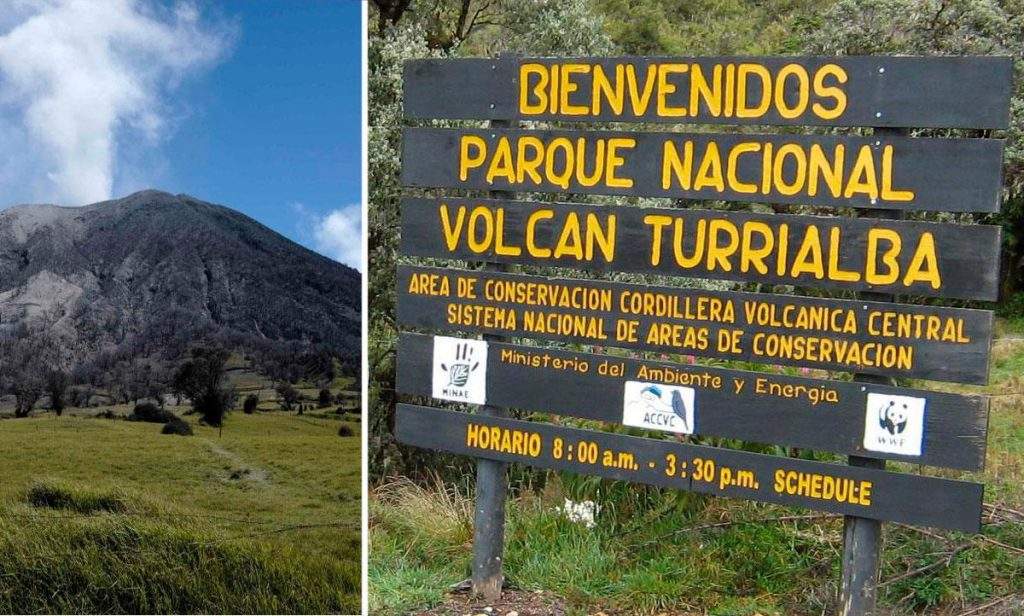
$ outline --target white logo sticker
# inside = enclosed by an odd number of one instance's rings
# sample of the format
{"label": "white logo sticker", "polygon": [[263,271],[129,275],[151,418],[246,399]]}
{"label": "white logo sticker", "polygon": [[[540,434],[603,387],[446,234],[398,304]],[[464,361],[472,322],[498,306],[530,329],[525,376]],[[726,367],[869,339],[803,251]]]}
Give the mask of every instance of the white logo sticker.
{"label": "white logo sticker", "polygon": [[487,342],[482,340],[471,340],[447,337],[435,336],[433,344],[433,369],[432,394],[434,398],[467,403],[484,404],[486,399]]}
{"label": "white logo sticker", "polygon": [[693,388],[635,381],[626,381],[624,390],[623,413],[623,423],[629,426],[688,434],[694,434],[694,410],[695,392]]}
{"label": "white logo sticker", "polygon": [[926,399],[904,396],[875,393],[868,393],[863,446],[868,450],[907,455],[920,456],[922,448]]}

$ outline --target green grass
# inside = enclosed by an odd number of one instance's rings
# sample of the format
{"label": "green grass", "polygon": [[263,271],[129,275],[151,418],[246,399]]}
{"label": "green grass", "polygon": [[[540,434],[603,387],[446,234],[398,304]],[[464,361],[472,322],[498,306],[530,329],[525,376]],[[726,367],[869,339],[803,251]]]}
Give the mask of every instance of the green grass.
{"label": "green grass", "polygon": [[5,481],[0,483],[0,612],[181,613],[302,613],[358,612],[360,591],[360,439],[337,437],[339,419],[267,412],[249,416],[237,411],[229,416],[221,438],[216,429],[194,424],[195,437],[161,436],[160,425],[76,416],[44,414],[24,419],[0,420],[0,467],[5,468]]}
{"label": "green grass", "polygon": [[[505,566],[506,577],[519,588],[550,590],[565,597],[573,613],[584,614],[602,610],[634,614],[687,613],[719,615],[814,615],[833,612],[840,577],[842,519],[823,517],[778,520],[785,516],[813,516],[816,512],[728,499],[720,499],[567,475],[550,475],[542,490],[525,490],[508,502]],[[993,394],[985,472],[974,473],[929,469],[927,473],[985,483],[985,503],[996,508],[979,536],[885,525],[881,603],[890,614],[955,614],[998,597],[1024,593],[1024,429],[1024,341],[1018,341],[1017,323],[1000,323],[1003,339],[994,346],[991,385],[986,388],[917,383],[913,385],[969,393]],[[473,501],[462,492],[439,484],[426,488],[401,481],[371,491],[370,605],[376,615],[401,614],[442,603],[449,585],[469,577]],[[601,499],[606,506],[594,530],[569,522],[553,511],[566,498],[585,498]],[[892,470],[917,473],[917,466],[890,464]]]}

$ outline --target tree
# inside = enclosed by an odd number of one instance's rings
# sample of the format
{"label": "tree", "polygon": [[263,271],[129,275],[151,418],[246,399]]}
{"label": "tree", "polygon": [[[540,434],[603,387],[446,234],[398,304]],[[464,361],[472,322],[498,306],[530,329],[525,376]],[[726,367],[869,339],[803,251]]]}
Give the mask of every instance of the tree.
{"label": "tree", "polygon": [[[1003,175],[1004,198],[1001,213],[996,215],[980,215],[920,214],[915,217],[960,222],[991,222],[1002,224],[1004,228],[1002,297],[1007,300],[1024,288],[1024,217],[1024,74],[1024,3],[993,0],[841,0],[819,18],[821,25],[807,38],[806,52],[823,55],[899,54],[908,55],[1008,55],[1015,60],[1015,75],[1011,97],[1010,126],[1006,132]],[[915,136],[989,136],[983,131],[923,131],[915,131]]]}
{"label": "tree", "polygon": [[46,393],[50,398],[50,408],[55,412],[57,416],[61,416],[65,406],[65,399],[69,382],[69,378],[67,373],[61,370],[52,369],[47,372],[45,383],[45,389]]}
{"label": "tree", "polygon": [[58,365],[58,345],[44,325],[30,326],[22,324],[11,336],[0,341],[0,390],[15,396],[15,416],[21,419],[28,416],[45,391],[45,377],[50,366]]}
{"label": "tree", "polygon": [[218,347],[197,347],[192,349],[190,358],[181,364],[172,381],[172,388],[190,399],[194,410],[200,414],[204,423],[222,429],[224,417],[234,404],[236,397],[234,389],[224,385],[225,365],[229,355],[228,350]]}
{"label": "tree", "polygon": [[256,410],[258,406],[259,402],[259,397],[255,394],[249,394],[245,399],[243,405],[243,412],[246,414],[253,414]]}
{"label": "tree", "polygon": [[332,397],[330,391],[325,388],[319,391],[318,398],[318,408],[326,408],[331,405]]}
{"label": "tree", "polygon": [[376,9],[378,21],[378,30],[382,31],[389,25],[396,25],[413,0],[373,0],[373,4]]}
{"label": "tree", "polygon": [[44,389],[43,383],[37,374],[29,372],[23,372],[15,376],[16,380],[12,386],[12,390],[16,400],[15,413],[15,418],[23,418],[28,417],[37,401],[42,397]]}
{"label": "tree", "polygon": [[832,1],[812,0],[594,0],[594,10],[604,18],[606,32],[624,53],[634,55],[759,55],[799,53],[803,37],[818,24],[818,15],[830,7]]}
{"label": "tree", "polygon": [[300,400],[300,394],[298,390],[288,382],[281,382],[274,388],[277,393],[283,410],[290,411],[294,405]]}

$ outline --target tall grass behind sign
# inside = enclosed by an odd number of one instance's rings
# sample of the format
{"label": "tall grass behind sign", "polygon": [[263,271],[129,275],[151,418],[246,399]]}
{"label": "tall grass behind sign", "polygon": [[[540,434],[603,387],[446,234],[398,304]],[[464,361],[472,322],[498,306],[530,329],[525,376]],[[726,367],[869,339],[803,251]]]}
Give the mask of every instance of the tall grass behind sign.
{"label": "tall grass behind sign", "polygon": [[[993,300],[998,297],[999,227],[893,220],[908,211],[995,212],[999,207],[1003,141],[989,138],[910,137],[906,128],[1006,128],[1012,63],[1006,58],[841,58],[618,58],[421,60],[405,65],[405,110],[410,119],[501,120],[490,128],[406,128],[401,179],[407,188],[459,189],[459,195],[407,198],[402,202],[401,251],[413,257],[579,270],[597,277],[583,281],[487,270],[399,266],[397,319],[401,326],[436,332],[486,335],[485,339],[406,333],[399,338],[398,392],[459,403],[550,412],[646,429],[651,439],[402,404],[396,410],[396,435],[407,444],[482,458],[844,514],[851,517],[978,532],[983,486],[974,483],[682,443],[672,437],[705,435],[973,471],[983,466],[988,414],[988,400],[872,382],[817,379],[635,357],[628,350],[977,384],[987,383],[993,315],[987,311],[878,300],[880,295]],[[566,195],[618,195],[783,204],[857,208],[859,217],[516,201],[509,191]],[[837,130],[774,133],[587,130],[587,122],[829,127]],[[709,290],[606,281],[601,275],[618,272],[753,283],[762,292]],[[497,341],[493,336],[572,343],[556,348]],[[579,351],[579,344],[618,351]],[[528,120],[535,128],[509,127]]]}

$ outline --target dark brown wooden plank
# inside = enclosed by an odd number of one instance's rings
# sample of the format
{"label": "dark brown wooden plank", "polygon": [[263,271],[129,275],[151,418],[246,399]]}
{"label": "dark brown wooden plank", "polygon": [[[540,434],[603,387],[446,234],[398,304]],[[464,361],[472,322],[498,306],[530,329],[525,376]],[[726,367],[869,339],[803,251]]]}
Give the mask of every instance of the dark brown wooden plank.
{"label": "dark brown wooden plank", "polygon": [[[404,186],[563,193],[621,195],[745,201],[769,203],[962,212],[998,212],[1001,187],[1002,140],[991,139],[934,139],[885,136],[775,135],[475,129],[408,128],[404,130],[402,180]],[[831,189],[823,173],[810,173],[818,167],[807,161],[818,146],[827,164],[842,168]],[[532,174],[519,161],[521,148],[525,159],[540,161]],[[689,163],[689,171],[676,171],[666,149],[678,155],[680,170]],[[762,174],[764,153],[770,150],[769,174]],[[771,165],[777,166],[779,179],[764,185],[763,178],[777,176]],[[512,178],[492,172],[499,167],[512,174]],[[464,173],[460,171],[460,158],[466,162]]]}
{"label": "dark brown wooden plank", "polygon": [[[950,468],[980,470],[984,464],[989,402],[987,398],[852,382],[827,380],[594,354],[568,350],[472,340],[471,345],[487,344],[486,361],[470,375],[483,383],[486,404],[557,414],[674,433],[716,436],[851,455],[861,455]],[[435,352],[440,362],[450,364],[456,358],[447,356],[441,346],[435,351],[435,337],[403,332],[398,343],[397,392],[410,395],[433,396],[441,387],[438,399],[460,401],[461,388],[444,395],[445,381],[435,383]],[[625,403],[627,382],[650,384],[662,390],[647,422]],[[685,419],[674,415],[662,406],[673,390],[692,391]],[[892,396],[914,399],[908,411],[887,407]],[[905,426],[885,421],[886,411],[908,412]],[[639,386],[630,385],[632,395]],[[920,451],[916,455],[898,451]]]}
{"label": "dark brown wooden plank", "polygon": [[[402,203],[401,251],[406,255],[569,267],[593,272],[619,271],[782,284],[848,290],[866,290],[993,301],[997,300],[1001,227],[989,226],[699,210],[538,203],[452,197],[440,199],[405,199]],[[891,257],[897,265],[893,268],[885,262]]]}
{"label": "dark brown wooden plank", "polygon": [[[479,333],[499,333],[513,336],[689,354],[730,359],[979,384],[987,382],[992,322],[991,311],[735,292],[724,292],[436,268],[399,266],[397,280],[397,320],[402,326]],[[881,328],[881,324],[900,322],[912,327],[903,332]],[[940,339],[929,340],[929,322]],[[944,332],[950,340],[940,340]]]}
{"label": "dark brown wooden plank", "polygon": [[[653,58],[649,57],[587,58],[423,59],[406,62],[403,81],[405,114],[409,118],[500,119],[692,123],[699,124],[810,125],[830,126],[1007,128],[1013,62],[1007,57],[848,57],[743,57]],[[640,95],[644,92],[649,73],[655,78],[647,104],[633,105],[625,86],[621,111],[608,104],[604,95],[595,114],[593,91],[595,72],[601,86],[606,75],[610,89],[618,95],[618,70],[625,85],[634,74]],[[744,81],[744,91],[756,112],[739,118],[725,100],[727,74],[740,64],[764,67],[768,81],[751,72]],[[536,94],[538,82],[560,83],[564,66],[571,65],[566,78],[576,89],[566,95],[567,108],[558,100],[552,113],[549,97]],[[705,85],[719,95],[717,110],[703,98],[691,99],[691,85]],[[666,84],[676,89],[665,93],[660,113],[657,71],[662,70]],[[761,114],[756,108],[765,93],[769,103]],[[551,67],[559,66],[559,80],[552,80]],[[781,88],[782,109],[774,98]],[[801,97],[801,87],[806,88],[806,98]]]}
{"label": "dark brown wooden plank", "polygon": [[670,488],[904,523],[978,533],[983,489],[980,484],[817,462],[571,428],[401,404],[396,409],[396,438],[405,444],[443,451]]}

